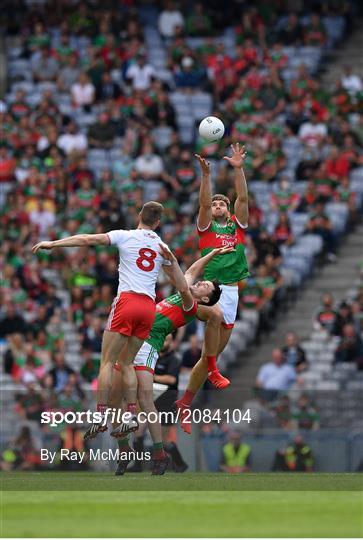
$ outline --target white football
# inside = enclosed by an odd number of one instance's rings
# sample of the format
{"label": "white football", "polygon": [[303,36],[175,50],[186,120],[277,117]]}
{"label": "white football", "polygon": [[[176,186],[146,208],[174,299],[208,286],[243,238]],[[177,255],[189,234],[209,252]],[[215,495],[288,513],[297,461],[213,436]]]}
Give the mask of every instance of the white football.
{"label": "white football", "polygon": [[202,120],[199,126],[199,133],[202,138],[210,142],[215,142],[222,138],[224,134],[225,130],[224,124],[219,118],[212,116],[208,116]]}

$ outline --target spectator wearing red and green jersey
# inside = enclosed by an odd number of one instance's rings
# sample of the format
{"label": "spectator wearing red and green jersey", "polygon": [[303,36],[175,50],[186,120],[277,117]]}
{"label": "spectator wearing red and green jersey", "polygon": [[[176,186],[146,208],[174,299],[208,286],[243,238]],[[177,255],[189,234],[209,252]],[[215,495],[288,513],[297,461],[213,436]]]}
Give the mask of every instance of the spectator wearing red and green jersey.
{"label": "spectator wearing red and green jersey", "polygon": [[324,164],[321,164],[313,174],[313,180],[315,188],[319,198],[319,201],[323,202],[327,202],[333,197],[334,188],[336,185],[336,180],[333,180],[329,175]]}
{"label": "spectator wearing red and green jersey", "polygon": [[240,293],[240,299],[239,303],[240,309],[255,310],[259,311],[263,306],[265,302],[264,291],[260,284],[253,278],[248,278],[244,283],[244,285]]}
{"label": "spectator wearing red and green jersey", "polygon": [[319,46],[323,47],[327,40],[326,32],[324,26],[321,21],[320,16],[316,14],[312,14],[310,18],[310,22],[309,23],[304,30],[304,41],[305,45],[310,46]]}
{"label": "spectator wearing red and green jersey", "polygon": [[331,294],[324,294],[322,298],[322,306],[318,310],[316,316],[315,314],[313,325],[316,330],[326,330],[330,335],[333,331],[337,321],[338,315],[336,311],[333,307],[333,298]]}
{"label": "spectator wearing red and green jersey", "polygon": [[347,177],[349,173],[350,168],[350,164],[349,160],[346,156],[341,154],[337,146],[333,146],[327,160],[324,163],[326,171],[330,178],[335,181],[339,181],[343,177]]}
{"label": "spectator wearing red and green jersey", "polygon": [[16,161],[14,157],[12,157],[9,151],[5,145],[1,145],[0,148],[0,183],[12,183],[15,179],[15,175]]}
{"label": "spectator wearing red and green jersey", "polygon": [[277,223],[273,233],[273,237],[279,246],[283,245],[288,246],[294,243],[294,238],[288,216],[285,212],[281,212],[279,216],[278,224]]}
{"label": "spectator wearing red and green jersey", "polygon": [[299,202],[299,195],[293,192],[291,188],[287,179],[283,177],[279,183],[279,187],[277,191],[271,195],[271,200],[270,204],[272,209],[280,212],[284,212],[295,211],[298,206]]}

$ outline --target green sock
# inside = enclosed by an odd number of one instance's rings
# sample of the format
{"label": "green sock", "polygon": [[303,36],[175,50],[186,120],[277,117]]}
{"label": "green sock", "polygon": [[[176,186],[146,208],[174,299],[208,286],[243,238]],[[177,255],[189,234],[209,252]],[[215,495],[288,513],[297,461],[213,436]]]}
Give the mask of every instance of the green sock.
{"label": "green sock", "polygon": [[127,436],[125,437],[117,440],[117,441],[119,448],[119,449],[124,451],[126,449],[130,448],[129,437]]}
{"label": "green sock", "polygon": [[163,442],[153,443],[153,457],[157,459],[159,459],[163,458],[164,455]]}

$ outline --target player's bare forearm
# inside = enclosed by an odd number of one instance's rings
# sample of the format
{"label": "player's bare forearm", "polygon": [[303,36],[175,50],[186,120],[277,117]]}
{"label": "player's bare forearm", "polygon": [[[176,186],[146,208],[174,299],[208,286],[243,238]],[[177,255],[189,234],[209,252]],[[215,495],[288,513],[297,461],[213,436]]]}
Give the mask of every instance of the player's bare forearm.
{"label": "player's bare forearm", "polygon": [[218,248],[213,250],[203,257],[198,260],[192,264],[185,274],[185,277],[189,285],[192,284],[199,275],[202,274],[205,267],[209,262],[213,258],[217,255],[222,255],[229,252],[234,251],[234,248],[230,247],[226,248]]}
{"label": "player's bare forearm", "polygon": [[242,167],[234,169],[235,175],[235,187],[237,195],[237,198],[235,202],[234,209],[235,214],[239,222],[244,225],[248,223],[249,212],[248,207],[248,191],[246,179],[244,172]]}
{"label": "player's bare forearm", "polygon": [[232,157],[225,156],[224,158],[234,169],[234,178],[237,197],[234,207],[234,212],[239,222],[243,225],[247,224],[248,220],[248,191],[246,179],[243,168],[243,163],[247,154],[244,146],[240,146],[238,142],[235,145],[231,144],[232,152]]}
{"label": "player's bare forearm", "polygon": [[39,243],[32,247],[33,254],[34,253],[41,249],[46,249],[48,250],[56,248],[71,247],[78,247],[98,245],[109,245],[109,240],[106,234],[84,234],[80,235],[76,235],[68,237],[58,240],[50,242],[44,241]]}
{"label": "player's bare forearm", "polygon": [[202,172],[201,179],[199,195],[199,202],[198,225],[199,228],[202,229],[206,228],[210,223],[212,218],[212,189],[211,182],[210,165],[208,161],[207,161],[199,155],[195,155],[199,162],[201,167]]}

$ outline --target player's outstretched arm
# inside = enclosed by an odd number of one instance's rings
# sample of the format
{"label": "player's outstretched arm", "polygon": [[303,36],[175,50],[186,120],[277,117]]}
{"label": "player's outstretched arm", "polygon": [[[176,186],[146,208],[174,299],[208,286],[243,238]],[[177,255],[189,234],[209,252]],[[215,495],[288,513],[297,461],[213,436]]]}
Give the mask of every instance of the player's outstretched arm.
{"label": "player's outstretched arm", "polygon": [[165,244],[159,244],[160,249],[160,253],[165,259],[170,261],[171,265],[168,267],[164,267],[164,272],[166,273],[170,280],[182,296],[183,305],[186,310],[192,308],[194,301],[191,293],[186,279],[181,269],[175,256],[174,255]]}
{"label": "player's outstretched arm", "polygon": [[206,255],[195,262],[191,265],[189,269],[185,273],[185,277],[187,281],[188,285],[192,285],[199,275],[202,274],[205,267],[212,258],[218,255],[222,255],[234,251],[234,247],[225,247],[221,248],[217,248],[213,250]]}
{"label": "player's outstretched arm", "polygon": [[38,243],[32,247],[32,252],[35,253],[39,250],[42,249],[50,250],[55,248],[70,247],[95,246],[93,245],[110,245],[109,237],[105,234],[82,234],[68,237],[59,240],[53,241],[43,241]]}
{"label": "player's outstretched arm", "polygon": [[200,189],[199,196],[199,211],[197,221],[197,225],[198,229],[202,231],[208,228],[211,222],[212,218],[212,189],[211,182],[210,165],[208,161],[207,161],[199,155],[195,153],[195,156],[199,162],[201,167],[202,173]]}
{"label": "player's outstretched arm", "polygon": [[247,225],[249,216],[248,207],[248,193],[247,184],[243,168],[243,163],[247,154],[244,146],[240,146],[238,142],[235,145],[231,144],[232,150],[232,157],[225,156],[224,159],[234,168],[235,176],[235,187],[237,195],[234,207],[234,212],[238,221],[242,226]]}

